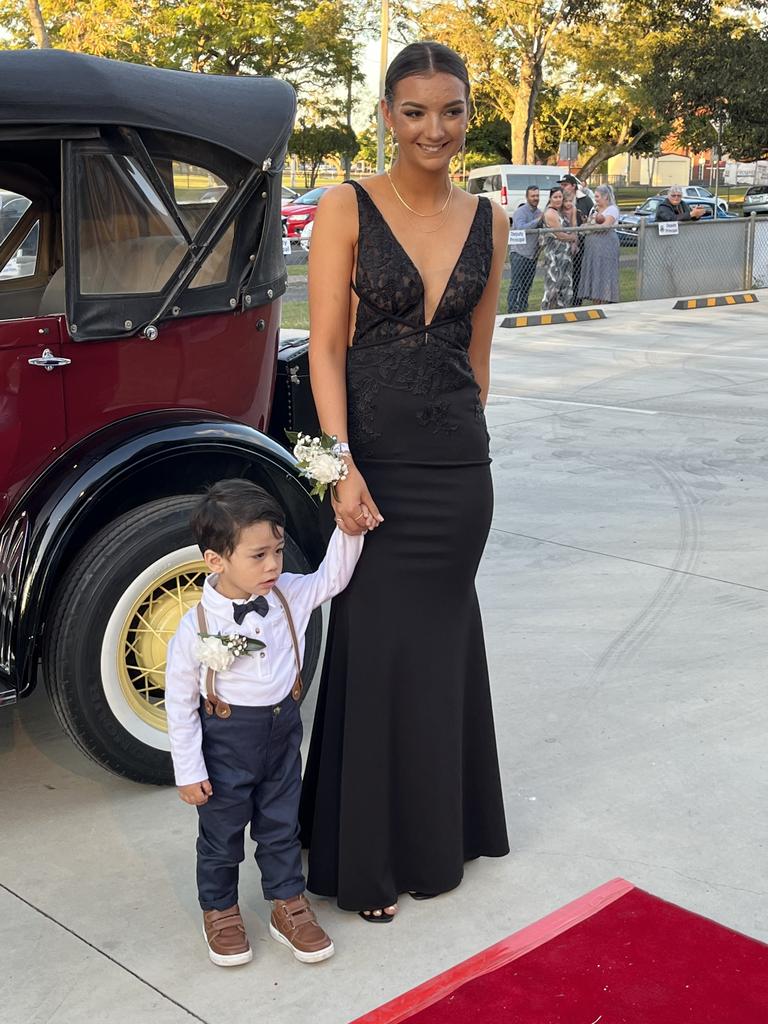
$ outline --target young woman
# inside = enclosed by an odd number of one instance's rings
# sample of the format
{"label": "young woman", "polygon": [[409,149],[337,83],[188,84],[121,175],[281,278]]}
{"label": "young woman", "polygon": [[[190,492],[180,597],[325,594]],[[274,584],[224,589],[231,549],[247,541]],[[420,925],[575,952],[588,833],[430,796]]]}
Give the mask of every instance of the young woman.
{"label": "young woman", "polygon": [[309,851],[309,888],[376,923],[391,921],[401,892],[425,899],[458,886],[466,859],[508,852],[482,628],[474,581],[490,525],[493,501],[484,408],[488,393],[490,349],[509,226],[503,209],[451,186],[448,166],[463,147],[471,107],[466,66],[452,50],[433,42],[407,46],[388,68],[383,114],[397,144],[397,157],[389,173],[338,187],[324,196],[315,219],[309,267],[312,386],[322,428],[348,450],[349,476],[336,487],[335,520],[349,534],[369,530],[357,571],[343,598],[334,599],[301,806],[302,838]]}
{"label": "young woman", "polygon": [[575,226],[576,220],[575,210],[573,206],[568,214],[564,210],[564,192],[559,186],[550,191],[548,203],[543,218],[543,226],[554,230],[545,235],[542,249],[544,272],[544,292],[541,305],[542,310],[558,309],[573,305],[573,254],[578,242],[576,233],[557,230],[558,228]]}
{"label": "young woman", "polygon": [[619,302],[619,241],[615,226],[619,219],[619,213],[612,188],[607,185],[598,185],[595,189],[595,206],[589,215],[588,222],[605,226],[605,231],[591,231],[586,234],[579,289],[579,298],[590,299],[595,303]]}

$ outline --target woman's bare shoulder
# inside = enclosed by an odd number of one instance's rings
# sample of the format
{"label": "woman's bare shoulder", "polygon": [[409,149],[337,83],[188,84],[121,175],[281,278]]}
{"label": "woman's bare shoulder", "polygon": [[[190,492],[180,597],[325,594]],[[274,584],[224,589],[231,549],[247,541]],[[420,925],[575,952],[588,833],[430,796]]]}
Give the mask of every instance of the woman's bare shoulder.
{"label": "woman's bare shoulder", "polygon": [[356,206],[356,192],[351,182],[343,182],[343,183],[332,186],[327,189],[319,200],[318,209],[325,211],[348,211],[352,209]]}

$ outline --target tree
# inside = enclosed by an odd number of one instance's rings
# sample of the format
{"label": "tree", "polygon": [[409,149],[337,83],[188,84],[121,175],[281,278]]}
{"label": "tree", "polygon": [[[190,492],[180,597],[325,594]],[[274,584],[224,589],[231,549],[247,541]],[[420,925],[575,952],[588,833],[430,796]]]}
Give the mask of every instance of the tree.
{"label": "tree", "polygon": [[678,139],[698,151],[711,147],[721,134],[721,151],[727,151],[738,160],[756,160],[768,154],[768,83],[761,70],[768,62],[768,41],[762,32],[745,20],[729,16],[715,19],[704,31],[689,29],[678,35],[658,58],[655,69],[655,80],[663,99],[667,116],[676,121]]}
{"label": "tree", "polygon": [[411,15],[424,34],[456,49],[467,61],[471,79],[498,117],[509,123],[512,161],[518,163],[532,163],[534,158],[534,124],[538,97],[543,84],[546,63],[552,46],[558,35],[595,14],[603,0],[458,0],[454,3],[444,0],[431,7],[412,10]]}
{"label": "tree", "polygon": [[306,188],[314,188],[320,166],[330,155],[336,155],[343,159],[347,155],[351,160],[356,155],[359,148],[355,134],[346,124],[312,124],[301,118],[289,144],[289,150],[302,163]]}
{"label": "tree", "polygon": [[[349,45],[356,37],[350,25],[353,0],[136,0],[40,0],[42,14],[52,45],[83,52],[166,67],[223,74],[252,74],[282,77],[299,89],[343,83],[359,71],[358,49]],[[30,0],[0,0],[0,18],[12,46],[33,46],[34,38],[26,7]]]}
{"label": "tree", "polygon": [[46,26],[42,14],[38,0],[26,0],[26,6],[29,23],[38,48],[50,48],[50,42]]}
{"label": "tree", "polygon": [[681,33],[700,33],[712,15],[706,0],[611,0],[604,17],[580,25],[558,41],[556,57],[550,69],[553,86],[540,111],[544,132],[551,144],[568,136],[579,143],[581,176],[587,178],[610,157],[626,152],[652,153],[673,128],[674,116],[669,99],[669,81],[659,71],[660,66],[669,67],[669,61],[665,56]]}

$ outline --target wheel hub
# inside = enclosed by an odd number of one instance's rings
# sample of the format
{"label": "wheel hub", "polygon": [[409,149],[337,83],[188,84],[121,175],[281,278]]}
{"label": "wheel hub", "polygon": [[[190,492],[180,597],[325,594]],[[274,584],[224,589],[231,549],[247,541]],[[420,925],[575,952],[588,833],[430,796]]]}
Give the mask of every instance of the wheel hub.
{"label": "wheel hub", "polygon": [[174,634],[183,615],[200,601],[203,583],[208,570],[201,559],[176,566],[159,576],[148,585],[138,597],[126,616],[121,630],[117,653],[117,670],[121,688],[128,705],[143,721],[163,731],[167,730],[165,707],[165,668],[168,642]]}

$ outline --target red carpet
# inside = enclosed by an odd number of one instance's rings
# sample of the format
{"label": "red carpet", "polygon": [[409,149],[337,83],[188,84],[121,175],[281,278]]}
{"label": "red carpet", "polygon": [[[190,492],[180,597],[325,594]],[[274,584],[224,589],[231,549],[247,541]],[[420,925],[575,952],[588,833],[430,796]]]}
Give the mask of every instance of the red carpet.
{"label": "red carpet", "polygon": [[768,1024],[768,946],[662,900],[618,878],[357,1020],[351,1024],[598,1024]]}

